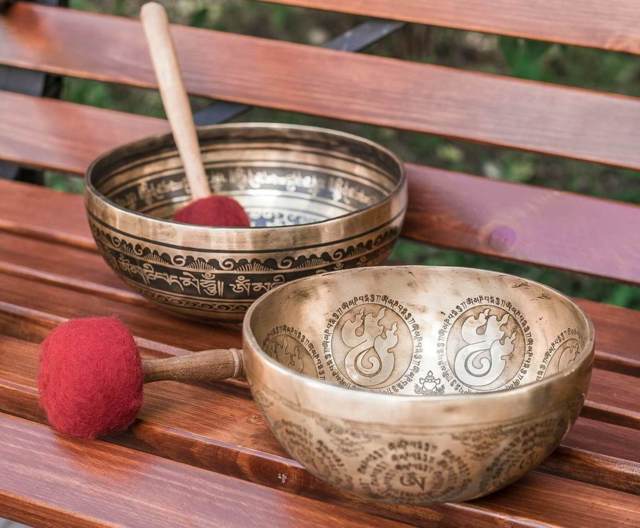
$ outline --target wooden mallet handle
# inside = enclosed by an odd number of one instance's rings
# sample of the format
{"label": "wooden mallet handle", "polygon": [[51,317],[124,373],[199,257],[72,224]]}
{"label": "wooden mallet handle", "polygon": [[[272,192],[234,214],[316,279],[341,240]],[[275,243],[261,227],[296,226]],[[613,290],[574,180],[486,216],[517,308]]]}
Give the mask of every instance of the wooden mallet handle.
{"label": "wooden mallet handle", "polygon": [[143,26],[165,111],[169,120],[173,134],[184,168],[191,191],[192,200],[208,197],[211,194],[201,156],[196,129],[194,125],[190,104],[181,76],[178,59],[171,36],[169,23],[166,12],[163,6],[153,1],[142,6],[140,17]]}
{"label": "wooden mallet handle", "polygon": [[188,355],[142,361],[144,376],[144,382],[167,380],[186,382],[204,382],[217,381],[230,378],[235,378],[241,375],[243,371],[242,351],[237,349],[215,349],[194,353]]}

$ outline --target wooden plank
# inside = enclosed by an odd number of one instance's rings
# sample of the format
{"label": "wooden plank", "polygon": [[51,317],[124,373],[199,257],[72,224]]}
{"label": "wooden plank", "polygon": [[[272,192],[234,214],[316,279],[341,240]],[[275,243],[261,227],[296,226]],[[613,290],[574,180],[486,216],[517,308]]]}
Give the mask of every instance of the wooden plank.
{"label": "wooden plank", "polygon": [[[368,55],[347,53],[301,45],[174,25],[173,30],[187,87],[192,94],[237,102],[445,136],[638,169],[640,165],[640,153],[634,140],[640,118],[640,102],[635,98],[584,90]],[[141,29],[138,22],[119,17],[19,3],[0,22],[0,62],[15,66],[144,87],[154,87],[155,83]]]}
{"label": "wooden plank", "polygon": [[[422,166],[408,165],[410,188],[410,205],[404,231],[405,236],[436,245],[519,261],[561,268],[640,284],[640,207],[621,203],[526,185],[504,182]],[[56,101],[33,98],[16,94],[3,94],[0,98],[0,115],[7,117],[0,121],[0,158],[31,165],[78,173],[82,173],[95,157],[120,143],[166,130],[165,121]],[[41,237],[46,236],[91,247],[88,231],[79,227],[84,224],[81,199],[67,199],[59,195],[0,182],[3,193],[0,198],[4,204],[0,220],[0,228]],[[40,227],[29,229],[34,213],[36,219],[45,218]],[[59,216],[54,204],[73,212]]]}
{"label": "wooden plank", "polygon": [[0,158],[19,164],[73,173],[82,174],[93,160],[102,153],[121,144],[148,136],[169,131],[167,122],[163,120],[73,104],[53,99],[38,98],[7,92],[0,92]]}
{"label": "wooden plank", "polygon": [[368,515],[362,512],[281,492],[105,442],[77,442],[57,436],[48,428],[17,417],[0,414],[0,472],[2,479],[0,486],[0,511],[20,521],[42,526],[88,527],[93,526],[164,527],[187,526],[236,527],[258,526],[268,517],[270,527],[324,527],[329,524],[341,527],[360,527],[375,526],[399,528],[405,524]]}
{"label": "wooden plank", "polygon": [[[596,328],[604,330],[597,332],[596,338],[599,357],[596,363],[603,369],[612,370],[631,375],[640,376],[640,357],[636,340],[630,337],[640,329],[640,311],[626,309],[592,301],[578,299],[576,301],[588,314]],[[622,366],[622,371],[611,367],[612,360],[618,366]]]}
{"label": "wooden plank", "polygon": [[631,282],[640,283],[640,207],[559,191],[494,180],[422,166],[408,165],[410,206],[407,215],[403,233],[407,237],[439,246],[452,248],[524,262],[543,265]]}
{"label": "wooden plank", "polygon": [[583,46],[640,54],[640,14],[635,0],[582,0],[578,1],[558,0],[546,0],[542,3],[529,0],[493,0],[489,3],[485,0],[370,0],[364,2],[359,0],[265,0],[274,3],[332,11],[357,15],[491,33]]}
{"label": "wooden plank", "polygon": [[[349,500],[307,474],[298,463],[289,459],[276,442],[259,412],[244,390],[218,384],[210,389],[169,382],[148,385],[145,389],[145,404],[137,423],[128,434],[111,438],[116,442],[192,464],[293,492],[341,502]],[[4,406],[16,401],[9,389],[18,389],[26,398],[7,410],[34,419],[43,420],[37,405],[34,380],[37,353],[36,346],[16,339],[3,338],[0,345],[8,353],[0,362],[0,392]],[[637,462],[581,451],[583,469],[588,464],[593,471],[580,473],[581,477],[602,485],[621,486],[636,493],[640,492]],[[535,503],[547,486],[560,486],[584,493],[575,483],[565,479],[557,481],[534,473],[525,479],[526,494],[531,498],[507,519],[518,527],[523,518],[551,522],[559,519],[537,514]],[[610,426],[596,423],[595,427],[600,429],[594,438],[600,450],[606,449],[614,455],[624,452],[629,444],[637,442],[640,432],[631,430],[617,436],[609,435]],[[434,517],[433,511],[422,508],[384,507],[373,512],[428,526]],[[459,508],[484,520],[497,515],[482,499],[469,505],[448,505],[434,509],[447,519],[461,512]],[[575,449],[566,446],[561,457],[552,456],[549,463],[554,472],[573,475],[576,458]],[[570,513],[566,507],[561,507],[562,502],[551,501],[548,507],[563,516]],[[583,512],[574,522],[594,520]],[[611,510],[606,515],[613,514],[617,521],[621,513]],[[469,526],[463,522],[456,522],[450,526]],[[595,520],[602,514],[596,513]],[[626,520],[638,519],[632,516]]]}

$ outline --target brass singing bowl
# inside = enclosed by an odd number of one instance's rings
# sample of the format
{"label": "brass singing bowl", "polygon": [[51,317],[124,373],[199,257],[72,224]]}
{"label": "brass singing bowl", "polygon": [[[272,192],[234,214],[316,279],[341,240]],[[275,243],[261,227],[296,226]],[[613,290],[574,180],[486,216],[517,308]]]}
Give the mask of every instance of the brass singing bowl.
{"label": "brass singing bowl", "polygon": [[89,223],[98,248],[111,268],[129,285],[162,308],[179,315],[200,319],[240,321],[253,301],[275,286],[308,275],[384,262],[400,232],[406,208],[407,183],[401,162],[391,153],[373,142],[345,133],[306,126],[242,123],[199,128],[202,155],[212,192],[235,197],[249,213],[253,228],[214,228],[184,224],[170,220],[176,210],[190,201],[189,190],[171,134],[148,138],[120,147],[100,157],[87,169],[86,206]]}
{"label": "brass singing bowl", "polygon": [[474,499],[504,487],[538,465],[556,448],[580,412],[590,379],[594,350],[594,329],[586,314],[567,297],[541,284],[504,274],[461,268],[406,266],[349,270],[310,277],[279,287],[259,299],[248,311],[243,326],[244,369],[253,395],[279,442],[315,476],[349,492],[380,501],[423,504]]}

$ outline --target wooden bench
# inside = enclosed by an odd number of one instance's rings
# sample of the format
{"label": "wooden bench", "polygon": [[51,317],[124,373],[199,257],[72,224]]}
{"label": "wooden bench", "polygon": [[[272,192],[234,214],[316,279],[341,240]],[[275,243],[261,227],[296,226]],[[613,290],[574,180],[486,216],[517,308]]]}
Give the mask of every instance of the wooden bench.
{"label": "wooden bench", "polygon": [[[131,431],[105,441],[85,443],[59,439],[44,423],[35,385],[38,344],[47,332],[65,318],[117,313],[144,342],[143,354],[153,356],[241,344],[237,327],[194,324],[159,313],[119,281],[97,253],[84,216],[82,198],[31,185],[0,180],[0,515],[38,526],[463,526],[640,526],[640,312],[579,300],[595,323],[597,334],[596,367],[587,403],[573,430],[543,466],[501,492],[469,503],[422,507],[375,505],[343,495],[312,477],[276,443],[242,383],[221,383],[207,388],[164,381],[145,388],[145,407]],[[226,33],[175,26],[175,34],[189,92],[206,97],[457,138],[640,170],[640,101],[632,98],[368,55],[361,55]],[[410,206],[403,236],[430,244],[640,284],[640,210],[637,206],[409,164]],[[481,1],[291,0],[280,3],[589,46],[640,54],[640,13],[634,0],[549,0],[543,4],[522,0]],[[156,84],[138,21],[19,2],[0,17],[0,64],[50,73],[151,88]],[[120,143],[168,130],[163,120],[8,92],[0,92],[0,159],[26,166],[82,174],[94,157]]]}

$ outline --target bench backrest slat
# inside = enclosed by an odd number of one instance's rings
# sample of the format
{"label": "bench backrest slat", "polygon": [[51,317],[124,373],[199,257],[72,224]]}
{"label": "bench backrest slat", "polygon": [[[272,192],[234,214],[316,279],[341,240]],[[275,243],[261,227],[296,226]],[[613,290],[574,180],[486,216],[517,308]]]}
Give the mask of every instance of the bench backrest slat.
{"label": "bench backrest slat", "polygon": [[[631,168],[640,170],[640,151],[635,140],[640,116],[640,101],[634,98],[600,93],[393,59],[346,53],[300,45],[179,26],[173,26],[187,85],[192,93],[209,97],[420,132],[437,134],[479,142]],[[0,63],[82,77],[154,88],[155,83],[140,24],[130,19],[19,3],[7,16],[0,18]]]}
{"label": "bench backrest slat", "polygon": [[265,0],[275,3],[410,22],[519,37],[640,54],[640,11],[636,0],[432,0]]}

